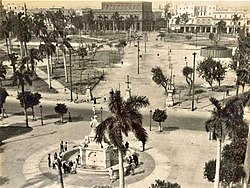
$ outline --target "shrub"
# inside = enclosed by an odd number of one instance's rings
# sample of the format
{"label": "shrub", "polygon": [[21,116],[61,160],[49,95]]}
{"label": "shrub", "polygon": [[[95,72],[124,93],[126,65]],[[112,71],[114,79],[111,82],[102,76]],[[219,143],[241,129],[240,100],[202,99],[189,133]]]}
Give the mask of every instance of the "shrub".
{"label": "shrub", "polygon": [[192,35],[188,35],[184,37],[188,40],[191,40],[193,36]]}
{"label": "shrub", "polygon": [[163,180],[155,180],[155,183],[150,185],[152,186],[148,187],[150,188],[181,188],[181,186],[177,183],[173,183]]}

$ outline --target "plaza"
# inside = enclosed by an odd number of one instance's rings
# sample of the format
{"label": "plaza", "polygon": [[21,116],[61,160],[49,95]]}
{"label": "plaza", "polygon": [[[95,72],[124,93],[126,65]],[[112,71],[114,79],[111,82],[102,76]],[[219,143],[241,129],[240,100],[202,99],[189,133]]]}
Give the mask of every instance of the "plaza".
{"label": "plaza", "polygon": [[[6,87],[9,95],[4,103],[0,127],[3,131],[0,135],[2,145],[0,145],[0,186],[5,188],[46,187],[50,188],[59,187],[100,187],[104,186],[117,187],[121,186],[120,178],[111,181],[108,171],[112,166],[108,154],[103,158],[95,151],[104,151],[102,144],[93,146],[98,132],[96,128],[113,115],[110,109],[110,103],[112,96],[118,93],[124,100],[122,104],[127,104],[134,95],[147,97],[149,104],[138,110],[142,118],[141,124],[149,136],[144,151],[142,151],[139,138],[140,134],[133,135],[133,131],[122,136],[122,142],[128,141],[130,149],[139,155],[139,165],[132,174],[131,171],[124,176],[124,187],[150,187],[157,179],[179,184],[183,188],[207,188],[214,187],[214,184],[206,179],[204,173],[205,163],[217,157],[217,142],[211,140],[210,132],[206,132],[206,121],[211,118],[211,112],[216,109],[211,102],[210,96],[216,98],[223,106],[236,95],[243,96],[249,92],[249,82],[244,85],[245,93],[237,89],[237,83],[238,78],[234,71],[228,68],[232,61],[232,58],[215,59],[220,61],[227,68],[224,79],[219,84],[215,83],[212,88],[195,70],[192,96],[188,94],[189,87],[183,74],[183,68],[197,66],[206,59],[200,53],[202,47],[206,47],[210,42],[207,32],[196,34],[196,38],[188,39],[189,34],[173,33],[166,32],[166,36],[161,37],[159,31],[135,31],[136,38],[126,42],[126,46],[120,47],[110,46],[106,43],[117,43],[129,38],[119,30],[113,34],[118,38],[106,40],[105,36],[85,35],[81,38],[89,54],[84,58],[73,56],[70,50],[74,51],[80,45],[76,39],[69,43],[72,47],[65,53],[57,56],[63,62],[63,55],[67,56],[65,60],[68,70],[69,82],[64,81],[63,63],[59,64],[53,63],[54,75],[49,80],[47,70],[51,60],[45,56],[37,64],[35,68],[36,75],[40,81],[34,85],[24,87],[29,91],[42,93],[37,107],[33,106],[34,114],[25,108],[24,102],[17,100],[22,90],[10,84],[12,67],[11,62],[4,59],[0,61],[8,67],[6,79],[1,80],[1,87]],[[90,151],[84,160],[91,160],[90,171],[81,164],[76,169],[77,174],[69,173],[62,173],[59,165],[54,169],[48,166],[48,153],[52,157],[55,152],[60,152],[59,145],[61,141],[68,143],[68,152],[72,151],[81,146],[84,152]],[[152,70],[156,67],[160,67],[169,84],[166,90],[155,82],[152,77]],[[220,39],[220,44],[228,46],[234,53],[238,47],[234,35],[223,34]],[[167,119],[162,121],[156,121],[152,113],[158,109],[167,112]],[[95,171],[97,160],[105,161],[104,170],[101,174]],[[41,43],[33,39],[26,44],[28,49],[40,47]],[[64,104],[68,109],[64,112],[56,111],[54,106]],[[19,40],[15,38],[12,42],[14,51],[18,53]],[[3,39],[0,44],[3,54],[8,50]],[[150,26],[143,22],[137,30],[144,30]],[[119,57],[110,61],[110,54],[113,50]],[[90,123],[93,119],[97,118],[98,124],[94,129]],[[107,148],[113,147],[119,150],[120,145],[112,142]],[[60,161],[65,162],[70,162],[65,159],[62,151]],[[234,182],[234,187],[240,187],[242,182]],[[93,145],[84,142],[91,137]],[[249,111],[245,110],[245,117],[248,121]],[[231,142],[228,138],[222,145],[224,146]],[[75,159],[75,152],[69,160]],[[96,155],[91,155],[93,147]],[[103,4],[108,9],[109,4]],[[250,163],[247,156],[246,163]],[[91,48],[92,42],[96,44]],[[160,123],[163,128],[158,128]],[[56,60],[56,56],[50,58]],[[71,58],[76,60],[71,62]],[[50,84],[52,88],[47,88]]]}

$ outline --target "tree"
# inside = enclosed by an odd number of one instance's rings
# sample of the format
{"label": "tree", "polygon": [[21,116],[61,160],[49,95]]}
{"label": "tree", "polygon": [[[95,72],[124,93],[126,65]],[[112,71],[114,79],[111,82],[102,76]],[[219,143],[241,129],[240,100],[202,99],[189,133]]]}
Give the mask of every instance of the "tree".
{"label": "tree", "polygon": [[[244,110],[243,109],[243,102],[237,98],[234,98],[228,101],[224,107],[222,107],[220,103],[217,99],[213,98],[210,98],[211,103],[213,104],[215,108],[212,112],[212,117],[208,120],[206,121],[205,125],[206,131],[210,133],[209,139],[218,141],[217,142],[217,152],[215,174],[214,183],[214,187],[217,188],[219,187],[220,176],[221,162],[221,147],[222,143],[227,135],[230,139],[234,140],[246,130],[238,132],[243,129],[240,128],[242,127],[244,128],[246,124],[243,119]],[[211,173],[208,177],[212,177]],[[207,166],[211,166],[211,164]]]}
{"label": "tree", "polygon": [[2,79],[5,79],[7,71],[7,66],[2,64],[4,63],[2,62],[0,62],[0,85],[2,88]]}
{"label": "tree", "polygon": [[42,61],[43,61],[41,55],[40,51],[38,49],[32,48],[29,50],[29,54],[28,58],[29,56],[29,61],[31,66],[31,70],[35,73],[35,67],[37,62]]}
{"label": "tree", "polygon": [[187,24],[189,20],[188,13],[183,13],[181,16],[181,20],[183,24]]}
{"label": "tree", "polygon": [[23,98],[21,93],[19,93],[17,98],[19,99],[21,107],[26,109],[25,110],[27,110],[29,108],[33,109],[32,110],[33,121],[34,119],[35,121],[34,107],[40,103],[40,99],[43,98],[40,96],[42,95],[37,92],[33,93],[29,91],[25,91],[24,94],[24,98]]}
{"label": "tree", "polygon": [[159,131],[162,132],[162,130],[161,123],[165,121],[167,118],[166,110],[155,109],[155,111],[154,111],[152,119],[157,122],[159,123]]}
{"label": "tree", "polygon": [[218,44],[220,40],[220,38],[218,34],[216,36],[214,33],[210,33],[209,35],[209,39],[216,44],[214,45],[217,46],[218,46]]}
{"label": "tree", "polygon": [[6,101],[6,99],[9,95],[6,90],[5,88],[1,87],[0,88],[0,113],[2,113],[2,119],[4,116],[4,104]]}
{"label": "tree", "polygon": [[[13,85],[18,85],[16,86],[21,87],[21,91],[22,101],[26,101],[23,99],[25,98],[24,94],[25,94],[25,84],[32,85],[32,80],[33,72],[29,70],[26,69],[25,64],[21,64],[18,70],[15,72],[14,73],[12,77],[13,83]],[[26,126],[29,127],[28,122],[28,117],[26,105],[25,103],[23,104],[22,104],[24,111],[25,116]]]}
{"label": "tree", "polygon": [[123,159],[123,155],[126,150],[123,144],[123,135],[128,136],[129,131],[132,131],[138,140],[147,140],[148,136],[146,130],[142,126],[142,116],[138,109],[148,106],[149,102],[146,96],[131,96],[129,99],[125,100],[121,97],[120,91],[115,91],[111,90],[110,95],[109,102],[108,106],[111,113],[109,116],[96,127],[96,132],[95,141],[100,144],[104,139],[106,132],[108,135],[111,143],[115,145],[118,149],[119,159],[119,171],[120,187],[123,188],[125,187],[124,182]]}
{"label": "tree", "polygon": [[221,20],[216,24],[217,28],[217,33],[219,34],[224,33],[226,26],[226,22],[223,20]]}
{"label": "tree", "polygon": [[177,183],[172,183],[168,181],[162,180],[158,180],[160,179],[154,181],[156,182],[153,184],[151,184],[150,188],[181,188],[181,186]]}
{"label": "tree", "polygon": [[165,92],[167,91],[168,81],[169,81],[165,76],[163,73],[161,68],[157,66],[158,67],[152,68],[151,73],[152,71],[153,75],[152,80],[158,85],[162,86],[165,90]]}
{"label": "tree", "polygon": [[[175,22],[176,25],[180,25],[181,21],[181,20],[180,16],[177,16]],[[177,28],[177,32],[178,34],[178,30]]]}
{"label": "tree", "polygon": [[79,35],[79,45],[82,43],[81,32],[83,30],[84,26],[84,21],[83,23],[84,19],[83,16],[74,16],[76,15],[72,16],[71,21],[72,25],[77,29],[78,29]]}
{"label": "tree", "polygon": [[245,85],[250,83],[250,67],[246,68],[242,68],[244,67],[240,68],[236,70],[237,82],[238,82],[237,85],[241,85],[242,87],[242,92],[243,94]]}
{"label": "tree", "polygon": [[193,80],[192,81],[193,68],[186,66],[185,66],[182,71],[182,72],[186,79],[186,81],[189,87],[189,95],[191,95],[191,92]]}
{"label": "tree", "polygon": [[67,106],[63,103],[58,103],[55,108],[54,108],[56,113],[58,113],[61,117],[61,123],[63,123],[63,115],[67,113],[68,111],[68,110]]}
{"label": "tree", "polygon": [[13,69],[13,74],[16,70],[16,66],[18,57],[16,53],[10,53],[12,54],[8,54],[8,59],[10,60],[11,64],[9,65],[11,65]]}
{"label": "tree", "polygon": [[55,38],[53,37],[53,33],[49,33],[48,35],[44,37],[42,35],[41,37],[44,43],[39,45],[39,49],[41,52],[45,52],[47,56],[47,71],[48,81],[49,89],[51,89],[52,88],[51,83],[51,73],[52,55],[55,53],[56,49],[55,45],[52,43],[55,42]]}
{"label": "tree", "polygon": [[170,3],[166,3],[164,7],[164,18],[166,21],[167,30],[169,33],[169,21],[172,17],[172,15],[170,11],[171,4]]}
{"label": "tree", "polygon": [[226,67],[223,66],[220,61],[217,61],[212,58],[213,57],[209,57],[205,59],[198,64],[197,70],[200,76],[207,82],[208,82],[212,89],[213,89],[213,81],[217,81],[219,86],[220,86],[222,80],[224,80],[226,71]]}
{"label": "tree", "polygon": [[65,82],[69,83],[68,82],[68,77],[67,70],[66,55],[67,50],[72,49],[73,49],[73,48],[70,43],[68,39],[67,38],[63,38],[59,43],[59,48],[62,50],[63,54],[64,67],[65,77]]}

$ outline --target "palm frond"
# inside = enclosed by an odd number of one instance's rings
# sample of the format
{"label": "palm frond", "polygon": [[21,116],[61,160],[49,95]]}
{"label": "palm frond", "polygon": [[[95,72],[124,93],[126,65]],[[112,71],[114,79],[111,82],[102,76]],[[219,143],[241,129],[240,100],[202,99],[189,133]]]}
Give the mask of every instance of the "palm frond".
{"label": "palm frond", "polygon": [[215,106],[218,111],[219,111],[223,108],[222,107],[220,103],[219,100],[215,99],[217,98],[211,97],[209,98],[211,99],[209,99],[211,103]]}
{"label": "palm frond", "polygon": [[131,96],[127,101],[125,105],[126,107],[135,108],[140,108],[148,106],[150,104],[148,98],[145,96]]}
{"label": "palm frond", "polygon": [[113,123],[114,125],[115,120],[113,116],[110,116],[107,118],[98,125],[95,130],[96,133],[95,138],[94,140],[98,143],[101,143],[103,140],[105,135],[105,131],[109,131],[109,127],[112,127]]}
{"label": "palm frond", "polygon": [[142,124],[138,123],[135,123],[135,121],[132,125],[132,130],[136,138],[140,141],[146,141],[148,139],[148,135],[145,128],[142,127]]}
{"label": "palm frond", "polygon": [[115,122],[112,127],[109,131],[109,136],[111,143],[113,143],[118,149],[122,151],[126,149],[125,148],[123,144],[122,134],[120,124],[119,126],[119,122]]}

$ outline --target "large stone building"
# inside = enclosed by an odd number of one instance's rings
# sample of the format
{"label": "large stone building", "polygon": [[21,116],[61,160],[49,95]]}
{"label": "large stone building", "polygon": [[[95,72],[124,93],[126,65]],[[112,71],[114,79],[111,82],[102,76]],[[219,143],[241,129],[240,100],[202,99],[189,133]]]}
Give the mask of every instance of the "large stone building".
{"label": "large stone building", "polygon": [[[151,30],[152,28],[153,21],[152,2],[119,2],[113,1],[115,2],[102,2],[101,7],[101,9],[93,9],[91,10],[93,13],[95,20],[106,18],[105,23],[107,26],[106,25],[106,29],[111,30],[124,30],[128,29],[126,26],[126,22],[131,21],[135,30]],[[90,10],[91,9],[82,9],[81,15],[87,14]],[[118,26],[113,22],[119,22]]]}
{"label": "large stone building", "polygon": [[[249,32],[249,24],[250,24],[247,11],[241,11],[225,9],[218,8],[217,4],[205,2],[184,2],[177,5],[173,5],[173,9],[171,11],[173,12],[173,16],[170,22],[170,28],[174,31],[183,32],[183,33],[190,32],[217,33],[217,23],[221,20],[225,21],[226,23],[225,33],[234,33],[234,29],[245,27],[246,31]],[[183,14],[187,14],[188,18],[188,22],[184,23],[184,22],[177,23],[176,21],[179,16],[180,19]],[[236,15],[240,18],[237,22],[233,22],[234,15]]]}

